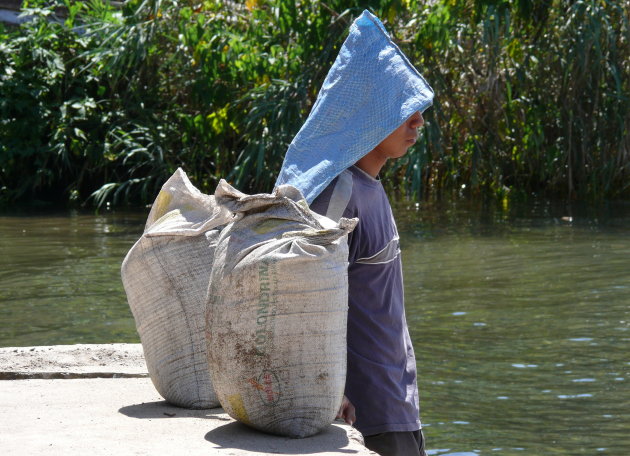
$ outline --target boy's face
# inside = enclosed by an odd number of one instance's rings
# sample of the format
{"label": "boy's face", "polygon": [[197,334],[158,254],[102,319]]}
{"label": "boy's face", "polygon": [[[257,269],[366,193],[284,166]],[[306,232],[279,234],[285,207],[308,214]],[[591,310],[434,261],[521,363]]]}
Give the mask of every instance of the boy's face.
{"label": "boy's face", "polygon": [[404,122],[378,145],[374,150],[379,155],[384,159],[394,158],[399,158],[405,155],[408,149],[416,142],[418,135],[417,129],[425,124],[421,112],[416,112]]}

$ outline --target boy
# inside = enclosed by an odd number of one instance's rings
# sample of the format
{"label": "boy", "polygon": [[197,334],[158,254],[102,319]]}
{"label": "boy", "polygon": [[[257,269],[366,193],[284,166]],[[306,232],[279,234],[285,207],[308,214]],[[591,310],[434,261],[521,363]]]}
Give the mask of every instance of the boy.
{"label": "boy", "polygon": [[300,189],[313,210],[334,219],[358,217],[360,222],[348,238],[349,256],[348,366],[345,393],[339,416],[355,426],[364,435],[366,446],[382,455],[425,455],[419,413],[415,358],[404,313],[402,272],[396,227],[387,197],[377,176],[388,159],[402,157],[417,139],[417,130],[424,122],[421,114],[432,102],[434,92],[389,37],[380,21],[366,10],[353,24],[336,60],[328,74],[307,120],[290,145],[276,185],[290,184]]}

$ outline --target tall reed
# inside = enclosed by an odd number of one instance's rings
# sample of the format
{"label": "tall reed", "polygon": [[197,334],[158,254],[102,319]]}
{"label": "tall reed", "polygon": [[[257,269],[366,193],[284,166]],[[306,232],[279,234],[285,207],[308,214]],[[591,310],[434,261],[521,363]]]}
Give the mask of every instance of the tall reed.
{"label": "tall reed", "polygon": [[305,119],[352,20],[367,5],[383,19],[396,40],[437,92],[434,106],[425,113],[426,125],[422,138],[406,157],[391,164],[384,175],[391,189],[418,198],[465,196],[525,197],[533,193],[562,198],[595,199],[629,197],[630,61],[630,7],[627,2],[594,0],[558,1],[438,0],[430,2],[415,0],[343,1],[249,0],[245,2],[150,0],[129,0],[120,12],[102,0],[60,2],[69,15],[55,19],[55,10],[38,0],[26,4],[33,19],[16,29],[0,28],[0,205],[40,199],[95,203],[150,202],[161,184],[178,166],[183,166],[202,190],[210,192],[222,176],[246,192],[270,191],[289,143]]}
{"label": "tall reed", "polygon": [[597,199],[629,196],[628,127],[630,123],[630,51],[628,19],[630,7],[628,2],[582,1],[572,2],[445,1],[422,7],[419,3],[410,17],[413,31],[404,37],[412,42],[411,51],[424,68],[436,91],[436,105],[428,126],[424,144],[408,159],[406,174],[409,190],[418,193],[493,194],[498,196],[538,194],[568,198]]}

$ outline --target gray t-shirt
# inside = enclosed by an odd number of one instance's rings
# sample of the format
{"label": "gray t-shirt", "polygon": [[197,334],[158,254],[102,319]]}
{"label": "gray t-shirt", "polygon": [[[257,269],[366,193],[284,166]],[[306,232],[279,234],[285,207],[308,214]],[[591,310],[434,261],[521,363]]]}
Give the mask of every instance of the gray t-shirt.
{"label": "gray t-shirt", "polygon": [[[352,175],[352,195],[342,216],[350,218],[359,217],[359,223],[348,238],[349,248],[349,269],[348,358],[345,394],[356,408],[356,427],[364,436],[387,432],[414,431],[421,428],[416,377],[416,361],[405,318],[402,269],[397,231],[390,205],[381,183],[354,165],[349,170]],[[312,202],[311,209],[325,215],[338,177]]]}

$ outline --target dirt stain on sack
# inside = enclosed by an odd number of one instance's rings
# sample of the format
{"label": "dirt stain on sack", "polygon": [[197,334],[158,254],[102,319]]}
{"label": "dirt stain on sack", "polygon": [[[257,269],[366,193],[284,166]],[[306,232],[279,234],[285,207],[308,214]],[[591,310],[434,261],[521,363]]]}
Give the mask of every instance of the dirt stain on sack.
{"label": "dirt stain on sack", "polygon": [[[255,345],[255,337],[253,341],[248,344],[244,344],[237,341],[234,346],[236,354],[236,358],[238,362],[251,367],[255,367],[260,365],[261,359],[261,353],[257,349]],[[266,355],[265,358],[269,358]]]}

